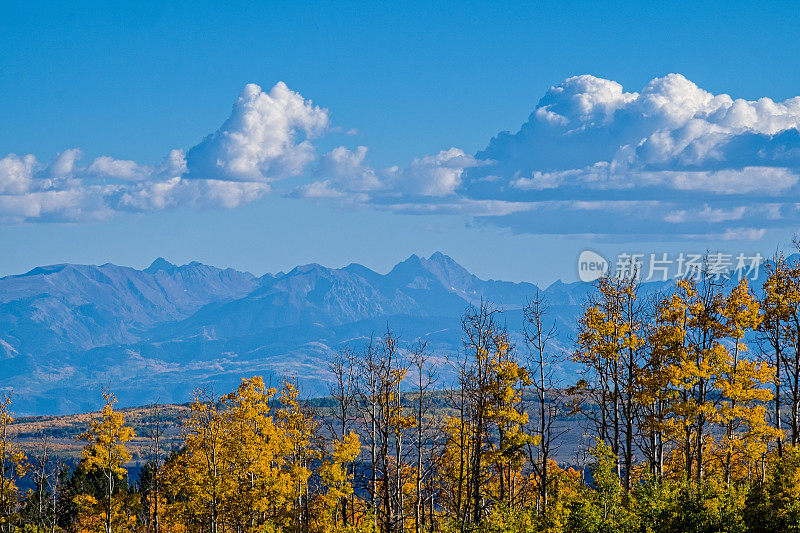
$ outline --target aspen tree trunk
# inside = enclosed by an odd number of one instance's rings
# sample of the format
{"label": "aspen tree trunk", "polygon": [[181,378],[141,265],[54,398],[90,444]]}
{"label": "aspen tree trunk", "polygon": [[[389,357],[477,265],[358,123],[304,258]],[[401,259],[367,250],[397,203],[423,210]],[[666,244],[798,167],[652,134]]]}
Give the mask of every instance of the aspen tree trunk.
{"label": "aspen tree trunk", "polygon": [[[381,430],[383,439],[381,451],[382,473],[383,500],[385,528],[386,533],[393,531],[393,511],[391,497],[391,482],[388,461],[389,452],[388,449],[388,429],[384,427]],[[381,424],[384,424],[383,419]]]}
{"label": "aspen tree trunk", "polygon": [[0,466],[0,512],[2,512],[3,523],[2,530],[6,531],[5,519],[9,503],[7,499],[5,487],[7,486],[6,473],[5,465],[7,460],[8,450],[8,445],[7,422],[4,417],[2,421],[2,434],[0,437],[0,462],[3,462]]}
{"label": "aspen tree trunk", "polygon": [[472,497],[473,513],[472,519],[474,524],[479,524],[482,518],[481,499],[481,484],[480,480],[481,474],[481,470],[482,440],[484,428],[483,413],[483,403],[480,399],[476,414],[475,442],[472,461],[472,472],[471,476],[473,484],[473,493]]}
{"label": "aspen tree trunk", "polygon": [[633,454],[633,435],[634,431],[633,424],[633,419],[630,413],[633,407],[629,405],[629,415],[626,419],[625,438],[625,450],[624,457],[625,469],[624,486],[626,494],[630,492],[632,487],[632,476]]}
{"label": "aspen tree trunk", "polygon": [[[696,459],[697,465],[696,476],[696,480],[698,484],[702,481],[704,473],[704,463],[704,428],[705,416],[701,413],[698,417],[697,421],[696,440]],[[701,378],[700,381],[700,391],[701,389],[699,404],[701,405],[706,402],[705,388],[705,380]]]}
{"label": "aspen tree trunk", "polygon": [[377,532],[377,464],[377,431],[375,418],[375,407],[373,402],[372,406],[371,433],[372,438],[370,447],[371,451],[370,480],[371,480],[370,495],[370,500],[371,510],[373,517],[373,532]]}
{"label": "aspen tree trunk", "polygon": [[420,448],[420,439],[418,439],[417,448],[416,474],[415,485],[416,496],[415,505],[415,514],[414,518],[415,526],[415,533],[421,533],[421,524],[423,514],[422,507],[423,503],[422,494],[421,470],[422,466],[422,460]]}
{"label": "aspen tree trunk", "polygon": [[613,437],[613,448],[615,456],[617,478],[622,479],[620,455],[620,427],[621,423],[620,418],[620,397],[619,382],[618,369],[615,369],[613,404],[613,428],[614,432]]}
{"label": "aspen tree trunk", "polygon": [[[731,482],[732,468],[732,453],[729,447],[733,434],[733,418],[727,423],[726,434],[728,441],[728,450],[726,451],[725,474],[725,482],[726,486],[729,486]],[[739,345],[737,341],[734,350],[734,357],[732,372],[731,381],[735,383],[738,363],[738,355]],[[737,402],[733,397],[730,402],[731,412],[735,410]]]}
{"label": "aspen tree trunk", "polygon": [[[416,437],[416,465],[415,488],[415,506],[414,513],[415,533],[421,533],[422,525],[424,514],[424,503],[422,493],[422,470],[423,466],[422,461],[422,451],[424,435],[423,432],[423,406],[424,398],[423,371],[424,359],[417,359],[417,370],[418,374],[417,391],[418,395],[416,408],[416,422],[417,426]],[[422,353],[423,347],[417,357],[422,358]]]}
{"label": "aspen tree trunk", "polygon": [[[661,431],[661,425],[659,422],[659,428],[656,432],[656,436],[657,446],[656,445],[658,470],[657,472],[658,480],[661,481],[663,477],[664,465],[664,452],[663,435]],[[663,418],[664,407],[662,399],[657,399],[657,405],[659,421]]]}
{"label": "aspen tree trunk", "polygon": [[781,432],[781,387],[780,370],[782,363],[782,355],[780,343],[780,339],[774,346],[775,350],[776,371],[775,386],[774,408],[775,426],[779,433],[778,437],[776,439],[776,443],[778,455],[781,459],[783,456],[783,446]]}
{"label": "aspen tree trunk", "polygon": [[540,470],[539,489],[541,504],[541,511],[543,515],[547,509],[548,501],[548,488],[549,478],[548,473],[549,435],[546,437],[547,426],[546,415],[547,417],[546,404],[547,401],[544,383],[544,364],[540,359],[539,370],[540,379],[539,390],[540,424],[539,432],[541,437],[542,448]]}
{"label": "aspen tree trunk", "polygon": [[[684,421],[685,426],[684,431],[684,454],[686,474],[686,480],[691,482],[693,475],[693,464],[692,441],[691,427]],[[688,403],[689,399],[689,394],[687,390],[682,393],[684,403]]]}
{"label": "aspen tree trunk", "polygon": [[462,382],[461,386],[459,408],[460,421],[459,444],[459,469],[457,487],[458,487],[457,496],[457,511],[461,528],[463,532],[465,521],[463,517],[466,513],[462,513],[463,505],[464,484],[465,464],[465,453],[466,449],[465,434],[466,430],[465,417],[466,402],[464,396],[464,385]]}
{"label": "aspen tree trunk", "polygon": [[[403,480],[402,471],[402,457],[403,441],[402,428],[398,427],[395,434],[396,445],[395,448],[395,495],[397,520],[400,524],[399,531],[405,532],[405,520],[404,497],[402,489]],[[397,390],[398,413],[400,413],[400,394]]]}
{"label": "aspen tree trunk", "polygon": [[793,385],[791,392],[792,394],[791,417],[791,442],[794,447],[800,442],[800,318],[796,314],[794,318],[795,327],[794,325],[795,344],[792,373],[791,378]]}
{"label": "aspen tree trunk", "polygon": [[[624,428],[625,438],[624,463],[625,472],[624,483],[625,494],[631,493],[632,485],[633,453],[633,442],[635,429],[634,422],[635,413],[634,396],[634,391],[638,370],[636,362],[636,355],[633,349],[629,347],[627,354],[625,382],[625,391],[624,408],[625,424]],[[629,320],[633,317],[629,316]]]}
{"label": "aspen tree trunk", "polygon": [[[506,474],[506,469],[503,464],[498,465],[499,474],[499,478],[500,492],[499,494],[501,503],[506,501],[507,487],[508,480]],[[498,428],[499,438],[499,448],[504,450],[505,432],[503,427]]]}
{"label": "aspen tree trunk", "polygon": [[106,516],[105,527],[106,533],[111,533],[111,512],[113,484],[113,471],[109,466],[108,474],[107,495]]}

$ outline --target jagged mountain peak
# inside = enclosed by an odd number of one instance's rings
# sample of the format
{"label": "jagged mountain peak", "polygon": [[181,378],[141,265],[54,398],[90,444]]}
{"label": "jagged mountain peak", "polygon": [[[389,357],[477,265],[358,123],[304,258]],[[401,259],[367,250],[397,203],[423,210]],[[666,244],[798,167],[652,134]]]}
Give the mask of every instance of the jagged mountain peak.
{"label": "jagged mountain peak", "polygon": [[411,254],[408,258],[394,266],[396,267],[402,265],[422,265],[422,259],[416,254]]}
{"label": "jagged mountain peak", "polygon": [[430,277],[430,273],[424,266],[420,257],[413,253],[411,256],[395,265],[386,276],[390,280],[400,283],[409,283],[419,277]]}
{"label": "jagged mountain peak", "polygon": [[162,257],[158,257],[144,271],[145,273],[153,274],[159,271],[163,271],[170,272],[175,270],[177,266],[169,261]]}
{"label": "jagged mountain peak", "polygon": [[[0,388],[19,376],[20,360],[41,369],[55,369],[45,392],[28,382],[17,384],[29,399],[24,410],[35,411],[65,390],[79,398],[80,392],[110,370],[126,376],[127,397],[135,404],[147,401],[145,385],[157,388],[168,382],[176,400],[185,400],[179,391],[194,371],[216,382],[244,372],[257,373],[304,368],[318,385],[325,382],[317,372],[326,366],[318,357],[345,344],[366,338],[390,325],[410,340],[430,336],[443,353],[459,349],[459,318],[467,306],[484,298],[517,311],[535,287],[529,284],[481,280],[441,251],[426,257],[415,254],[395,266],[387,275],[354,263],[342,268],[331,268],[315,263],[298,266],[287,272],[256,277],[249,273],[192,262],[178,266],[160,257],[144,270],[114,265],[55,265],[32,270],[27,278],[9,277],[0,279],[0,360],[13,358],[15,362],[0,373]],[[68,361],[70,376],[56,373]]]}
{"label": "jagged mountain peak", "polygon": [[318,263],[307,263],[309,264],[299,265],[295,267],[286,274],[285,273],[285,277],[296,275],[309,274],[318,274],[327,272],[333,270]]}
{"label": "jagged mountain peak", "polygon": [[463,268],[462,266],[449,256],[440,251],[436,251],[430,255],[427,259],[428,262],[434,262],[439,264],[453,266],[459,268]]}
{"label": "jagged mountain peak", "polygon": [[428,258],[420,260],[423,267],[434,275],[446,286],[455,290],[465,290],[477,281],[477,277],[472,274],[466,269],[450,257],[442,253],[437,251]]}

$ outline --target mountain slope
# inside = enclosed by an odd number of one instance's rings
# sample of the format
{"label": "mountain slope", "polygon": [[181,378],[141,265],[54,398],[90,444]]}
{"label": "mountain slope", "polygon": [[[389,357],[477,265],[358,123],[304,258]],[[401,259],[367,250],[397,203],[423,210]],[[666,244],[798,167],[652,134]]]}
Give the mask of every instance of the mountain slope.
{"label": "mountain slope", "polygon": [[[428,258],[411,256],[384,275],[356,263],[336,270],[316,264],[298,266],[288,272],[257,278],[248,273],[191,263],[179,267],[159,258],[143,271],[115,265],[59,265],[37,268],[23,275],[0,278],[0,387],[15,388],[17,410],[22,413],[65,413],[93,408],[100,394],[87,394],[110,382],[124,404],[141,404],[151,400],[185,402],[194,387],[205,382],[222,391],[234,386],[243,375],[263,374],[277,379],[285,375],[297,376],[308,393],[325,393],[326,361],[330,353],[346,345],[357,347],[390,327],[406,344],[425,339],[432,354],[442,359],[442,372],[448,372],[444,359],[461,349],[460,317],[466,307],[483,299],[503,307],[511,335],[518,341],[522,306],[538,289],[534,284],[481,280],[446,255],[437,252]],[[587,285],[558,283],[545,290],[567,343]]]}
{"label": "mountain slope", "polygon": [[8,347],[6,353],[37,355],[57,350],[76,350],[138,340],[140,334],[157,323],[185,318],[210,302],[239,297],[252,291],[258,283],[251,274],[194,263],[178,267],[160,259],[143,271],[109,264],[98,266],[64,264],[36,268],[25,274],[0,278],[0,345]]}

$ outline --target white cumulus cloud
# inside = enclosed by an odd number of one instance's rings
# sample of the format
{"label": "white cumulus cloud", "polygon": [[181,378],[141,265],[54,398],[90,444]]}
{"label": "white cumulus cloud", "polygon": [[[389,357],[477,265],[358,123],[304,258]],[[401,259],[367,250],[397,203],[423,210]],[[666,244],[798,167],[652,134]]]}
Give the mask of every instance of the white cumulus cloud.
{"label": "white cumulus cloud", "polygon": [[60,152],[45,165],[32,155],[10,154],[0,157],[0,222],[97,220],[122,212],[148,212],[187,206],[197,208],[237,208],[271,192],[348,207],[356,206],[406,213],[463,214],[519,232],[567,235],[592,235],[612,240],[636,233],[637,238],[744,240],[760,239],[770,228],[797,228],[800,218],[800,96],[779,102],[766,97],[747,100],[705,90],[679,74],[668,74],[632,91],[615,81],[588,75],[574,76],[548,89],[517,132],[500,132],[474,155],[455,147],[380,167],[370,162],[370,150],[364,145],[339,146],[319,155],[320,137],[354,132],[331,124],[330,112],[279,82],[267,91],[254,84],[245,86],[222,125],[192,148],[171,150],[155,165],[103,154],[83,162],[82,151],[74,147]]}
{"label": "white cumulus cloud", "polygon": [[[409,197],[437,198],[455,196],[461,184],[462,175],[466,169],[487,164],[455,147],[434,154],[416,158],[404,167],[393,166],[379,170],[374,169],[366,162],[367,148],[360,145],[354,152],[341,145],[323,156],[314,174],[323,179],[295,188],[293,196],[320,198],[346,198],[350,201],[357,200],[363,203],[373,203],[384,206],[391,205],[395,209],[400,205],[405,205]],[[429,203],[427,209],[436,207]]]}
{"label": "white cumulus cloud", "polygon": [[0,223],[99,220],[120,212],[148,212],[187,206],[199,208],[233,208],[249,203],[270,192],[271,181],[302,173],[315,158],[315,150],[311,140],[325,132],[330,124],[327,110],[317,107],[281,82],[267,92],[252,83],[246,86],[234,105],[230,116],[219,129],[188,150],[172,149],[159,164],[151,165],[105,155],[97,157],[87,164],[81,164],[83,152],[75,147],[59,152],[47,166],[31,154],[21,156],[10,154],[0,158]]}
{"label": "white cumulus cloud", "polygon": [[[626,91],[619,83],[587,75],[572,77],[549,89],[517,133],[501,132],[476,157],[493,165],[468,169],[462,178],[461,192],[464,197],[533,203],[570,200],[654,202],[646,209],[635,209],[625,214],[609,210],[601,217],[580,216],[573,207],[547,210],[546,221],[539,208],[495,219],[496,223],[524,232],[579,234],[616,234],[622,238],[634,228],[641,233],[657,235],[714,234],[726,239],[751,239],[763,234],[764,227],[789,226],[800,222],[796,210],[785,207],[800,191],[800,96],[780,102],[765,97],[752,101],[706,91],[678,73],[651,80],[641,91]],[[734,222],[752,224],[746,231],[729,226]]]}
{"label": "white cumulus cloud", "polygon": [[190,177],[246,181],[263,181],[279,179],[299,174],[314,160],[314,147],[309,140],[323,133],[329,127],[329,116],[327,110],[314,105],[300,94],[290,90],[284,83],[279,82],[268,92],[264,92],[258,85],[248,84],[243,90],[233,108],[231,115],[216,132],[206,138],[186,154]]}

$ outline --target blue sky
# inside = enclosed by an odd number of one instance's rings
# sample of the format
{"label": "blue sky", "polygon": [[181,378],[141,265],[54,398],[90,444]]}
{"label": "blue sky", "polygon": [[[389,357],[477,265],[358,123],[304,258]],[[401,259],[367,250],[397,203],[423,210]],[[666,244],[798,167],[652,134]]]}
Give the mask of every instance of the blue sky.
{"label": "blue sky", "polygon": [[32,3],[8,7],[0,25],[0,242],[0,273],[12,273],[55,261],[145,265],[158,255],[179,263],[196,260],[263,273],[314,261],[337,267],[355,260],[382,271],[409,254],[443,250],[482,277],[548,282],[558,278],[575,279],[575,258],[587,246],[610,256],[620,251],[671,252],[711,249],[769,253],[789,241],[800,220],[796,211],[799,141],[795,137],[800,105],[790,99],[800,94],[800,61],[793,52],[800,24],[791,3],[748,4],[680,2],[661,4],[598,2],[509,3],[226,3],[224,7],[199,1],[168,6],[157,3]]}

